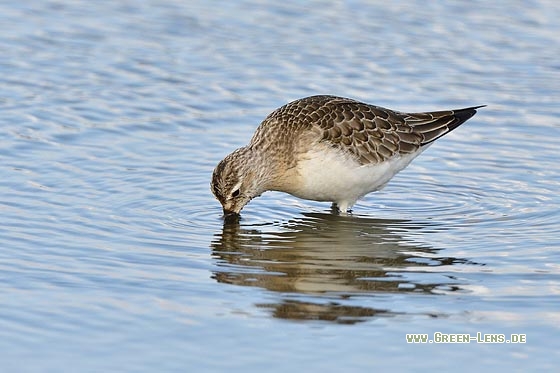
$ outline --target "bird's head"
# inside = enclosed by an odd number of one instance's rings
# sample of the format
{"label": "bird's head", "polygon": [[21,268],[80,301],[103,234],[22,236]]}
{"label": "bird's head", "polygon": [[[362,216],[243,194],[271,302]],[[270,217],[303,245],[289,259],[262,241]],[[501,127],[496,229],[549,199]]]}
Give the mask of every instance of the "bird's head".
{"label": "bird's head", "polygon": [[239,214],[243,207],[254,198],[260,195],[265,191],[262,174],[256,171],[260,167],[255,163],[256,159],[252,155],[252,149],[245,147],[237,150],[227,156],[218,164],[214,170],[211,183],[211,190],[223,207],[224,216],[235,215]]}

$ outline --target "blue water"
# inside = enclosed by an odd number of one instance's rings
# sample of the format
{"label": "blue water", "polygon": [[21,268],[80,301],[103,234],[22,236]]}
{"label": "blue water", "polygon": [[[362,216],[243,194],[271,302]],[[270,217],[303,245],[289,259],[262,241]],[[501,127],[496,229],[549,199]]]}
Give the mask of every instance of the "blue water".
{"label": "blue water", "polygon": [[[154,1],[137,2],[35,1],[0,3],[0,218],[0,359],[5,372],[116,371],[392,371],[553,370],[560,364],[557,342],[560,329],[560,168],[558,164],[560,77],[560,4],[554,1],[512,2],[260,2]],[[210,173],[223,156],[248,142],[254,129],[268,113],[290,100],[314,94],[336,94],[403,111],[437,110],[487,104],[474,118],[430,148],[380,192],[369,195],[355,206],[353,217],[331,215],[328,204],[301,200],[279,193],[268,193],[246,206],[240,224],[223,224],[220,206],[209,191]],[[526,344],[406,344],[406,333],[526,334]]]}

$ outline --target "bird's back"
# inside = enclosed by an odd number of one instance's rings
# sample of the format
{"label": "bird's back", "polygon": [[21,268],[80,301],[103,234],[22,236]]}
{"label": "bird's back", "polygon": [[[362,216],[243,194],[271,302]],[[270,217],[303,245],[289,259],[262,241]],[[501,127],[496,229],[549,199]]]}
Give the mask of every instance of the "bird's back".
{"label": "bird's back", "polygon": [[480,106],[463,109],[420,113],[403,113],[341,97],[320,95],[308,97],[291,102],[272,112],[261,124],[254,135],[251,144],[258,146],[262,144],[273,148],[278,146],[285,149],[296,143],[298,139],[303,137],[307,141],[320,141],[349,154],[361,165],[381,163],[399,154],[403,155],[419,152],[420,148],[429,144],[459,126],[474,115]]}

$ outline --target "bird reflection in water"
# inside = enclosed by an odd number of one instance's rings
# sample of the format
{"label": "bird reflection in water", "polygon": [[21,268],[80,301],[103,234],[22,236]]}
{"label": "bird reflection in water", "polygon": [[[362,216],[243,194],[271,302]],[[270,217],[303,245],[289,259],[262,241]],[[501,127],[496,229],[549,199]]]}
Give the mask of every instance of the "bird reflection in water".
{"label": "bird reflection in water", "polygon": [[[388,310],[359,306],[346,301],[355,296],[411,292],[417,294],[433,294],[435,289],[450,291],[459,289],[457,280],[449,276],[438,276],[439,283],[413,283],[407,274],[429,270],[430,267],[469,262],[463,259],[436,256],[438,249],[416,243],[405,235],[425,229],[443,229],[428,223],[420,224],[404,220],[389,220],[341,216],[319,213],[305,213],[304,217],[275,225],[244,225],[236,218],[230,218],[225,221],[222,231],[211,244],[213,256],[219,269],[213,272],[213,276],[218,282],[246,286],[256,286],[283,294],[278,303],[265,303],[256,305],[272,310],[274,317],[290,319],[311,320],[326,320],[341,323],[352,323],[366,320],[371,317],[394,316],[401,313]],[[298,298],[293,295],[307,295]]]}

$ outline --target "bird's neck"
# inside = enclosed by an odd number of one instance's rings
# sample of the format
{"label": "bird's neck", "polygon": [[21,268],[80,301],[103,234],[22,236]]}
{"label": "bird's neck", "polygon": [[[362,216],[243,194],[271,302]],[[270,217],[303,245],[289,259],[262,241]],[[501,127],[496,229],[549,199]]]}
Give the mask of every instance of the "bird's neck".
{"label": "bird's neck", "polygon": [[248,173],[252,173],[253,179],[256,183],[255,188],[261,193],[268,191],[282,191],[287,179],[291,176],[289,174],[290,170],[284,160],[277,156],[278,153],[272,151],[265,147],[246,147],[247,158]]}

